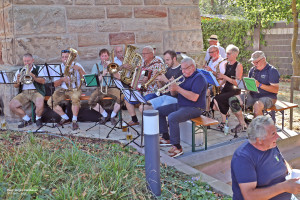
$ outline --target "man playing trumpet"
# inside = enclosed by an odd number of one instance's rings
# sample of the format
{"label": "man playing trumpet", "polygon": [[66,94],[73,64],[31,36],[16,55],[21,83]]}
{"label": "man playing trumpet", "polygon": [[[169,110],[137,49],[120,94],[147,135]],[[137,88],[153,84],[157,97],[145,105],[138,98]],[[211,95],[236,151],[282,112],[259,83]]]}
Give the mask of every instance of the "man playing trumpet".
{"label": "man playing trumpet", "polygon": [[[171,149],[168,152],[171,157],[177,157],[183,153],[182,148],[180,144],[180,134],[179,123],[184,122],[190,119],[198,117],[202,114],[205,109],[207,84],[206,80],[202,73],[197,71],[195,62],[192,58],[186,57],[181,62],[181,68],[183,75],[185,79],[179,86],[175,82],[169,86],[169,90],[172,95],[178,95],[178,103],[162,106],[157,109],[159,112],[159,130],[163,137],[160,140],[160,145],[163,146],[173,145]],[[167,117],[168,119],[168,124],[167,121]]]}
{"label": "man playing trumpet", "polygon": [[[72,62],[70,69],[70,74],[74,69],[74,75],[76,78],[76,80],[70,80],[70,76],[58,77],[54,77],[54,86],[57,88],[53,94],[46,103],[52,108],[52,99],[53,101],[53,110],[61,116],[61,121],[55,125],[58,127],[70,122],[68,115],[65,113],[60,105],[61,102],[67,99],[71,99],[72,107],[71,106],[73,116],[72,119],[72,129],[75,130],[79,128],[77,121],[77,117],[79,112],[80,107],[80,103],[81,89],[76,87],[76,85],[81,85],[81,80],[85,74],[84,68],[78,63]],[[66,65],[70,54],[70,50],[61,50],[61,58],[62,62],[61,67],[62,71],[65,71]],[[58,67],[55,71],[59,71]],[[66,87],[70,84],[70,88]]]}
{"label": "man playing trumpet", "polygon": [[[115,118],[117,114],[120,109],[120,104],[121,102],[120,97],[120,93],[119,89],[115,88],[107,88],[107,92],[106,94],[106,89],[102,89],[105,91],[101,91],[98,87],[91,95],[89,102],[89,104],[93,110],[99,112],[99,110],[102,116],[100,120],[100,124],[104,124],[110,119],[112,125],[116,125],[117,123],[116,119]],[[110,78],[104,77],[110,75],[107,68],[110,62],[109,61],[110,54],[108,50],[106,49],[101,49],[99,53],[100,61],[100,63],[98,63],[94,64],[91,74],[97,74],[100,83],[102,83],[101,87],[104,88],[104,87],[108,87],[112,80],[111,76]],[[108,114],[106,110],[105,111],[101,105],[101,101],[106,97],[110,97],[115,102],[114,105],[113,110],[110,116]],[[118,77],[119,73],[117,73],[113,75]]]}
{"label": "man playing trumpet", "polygon": [[36,109],[36,124],[39,128],[42,124],[41,118],[44,104],[45,88],[44,89],[45,80],[43,71],[39,72],[39,68],[33,64],[34,60],[30,53],[26,53],[23,57],[23,62],[25,67],[17,71],[14,77],[14,87],[19,89],[19,94],[13,98],[10,102],[9,106],[12,112],[22,118],[22,120],[18,126],[18,128],[23,128],[33,123],[30,118],[21,107],[23,106],[31,101],[35,103]]}

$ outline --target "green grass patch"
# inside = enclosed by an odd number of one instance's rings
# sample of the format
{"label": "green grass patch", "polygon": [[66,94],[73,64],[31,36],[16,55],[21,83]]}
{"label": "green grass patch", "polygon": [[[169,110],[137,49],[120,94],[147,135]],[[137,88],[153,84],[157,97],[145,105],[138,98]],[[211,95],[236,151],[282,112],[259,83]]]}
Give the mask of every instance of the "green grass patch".
{"label": "green grass patch", "polygon": [[[18,132],[7,131],[0,133],[0,199],[100,199],[154,199],[151,193],[147,188],[145,178],[144,157],[130,147],[123,148],[120,143],[96,139],[72,137],[68,138],[45,135],[36,135]],[[162,194],[158,199],[229,199],[213,192],[211,188],[206,184],[201,182],[201,178],[197,177],[191,177],[177,171],[171,167],[161,165],[161,172]]]}

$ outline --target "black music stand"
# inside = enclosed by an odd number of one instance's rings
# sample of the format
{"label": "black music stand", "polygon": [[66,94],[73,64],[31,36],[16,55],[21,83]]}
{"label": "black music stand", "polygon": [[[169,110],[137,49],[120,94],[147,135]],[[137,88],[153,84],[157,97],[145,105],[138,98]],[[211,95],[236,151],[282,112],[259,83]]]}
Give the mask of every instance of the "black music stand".
{"label": "black music stand", "polygon": [[[86,83],[86,87],[98,87],[95,89],[100,90],[100,83],[97,74],[90,74],[88,75],[84,75],[85,83]],[[104,83],[106,87],[113,87],[114,85],[114,84],[113,80],[111,76],[104,76],[102,77],[103,81],[103,85]],[[105,124],[101,124],[100,122],[100,118],[99,117],[99,121],[94,124],[94,125],[90,127],[85,131],[87,131],[98,125],[104,125],[109,128],[112,128],[111,132],[113,130],[117,124],[113,127],[113,128]],[[99,114],[101,114],[100,111],[100,105],[98,110]]]}
{"label": "black music stand", "polygon": [[[129,88],[122,88],[121,90],[125,97],[129,102],[139,102],[144,104],[148,103],[147,102],[144,98],[139,92],[139,91]],[[136,132],[137,134],[137,136],[130,141],[130,142],[123,146],[125,147],[131,143],[133,143],[140,147],[142,147],[143,139],[143,117],[142,120],[142,130],[140,134],[137,130],[130,126],[130,128]],[[141,144],[138,144],[134,141],[141,136]],[[129,128],[129,124],[125,121],[124,121],[128,126]]]}
{"label": "black music stand", "polygon": [[[50,84],[49,89],[50,87],[50,96],[52,96],[55,89],[54,86],[54,82],[52,78],[58,77],[62,77],[63,75],[61,64],[49,64],[45,63],[40,69],[38,73],[39,74],[42,70],[45,76],[44,77],[49,79]],[[57,128],[62,136],[62,133],[59,127],[55,126],[55,120],[53,116],[52,116],[50,120],[52,122],[52,126],[47,125],[47,122],[43,123],[38,129],[33,132],[34,133],[40,132],[39,131],[40,129],[45,126],[51,128]],[[53,112],[53,98],[51,98],[51,109]]]}
{"label": "black music stand", "polygon": [[[15,73],[11,72],[0,71],[0,84],[14,84],[14,82],[10,80],[12,80],[13,79],[8,77],[13,77],[13,74]],[[6,121],[4,113],[4,104],[3,107],[3,111],[2,111],[5,121]],[[0,127],[1,130],[3,128],[1,127]]]}

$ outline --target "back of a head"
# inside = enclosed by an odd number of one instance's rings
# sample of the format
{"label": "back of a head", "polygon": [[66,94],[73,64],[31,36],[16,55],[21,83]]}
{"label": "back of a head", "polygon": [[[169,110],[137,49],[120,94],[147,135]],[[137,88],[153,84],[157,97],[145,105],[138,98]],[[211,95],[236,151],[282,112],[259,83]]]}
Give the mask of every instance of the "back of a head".
{"label": "back of a head", "polygon": [[272,125],[274,125],[274,122],[271,117],[267,116],[257,116],[257,117],[253,119],[251,123],[249,125],[247,129],[248,139],[249,137],[250,142],[255,142],[256,140],[256,138],[264,139],[267,134],[266,127]]}

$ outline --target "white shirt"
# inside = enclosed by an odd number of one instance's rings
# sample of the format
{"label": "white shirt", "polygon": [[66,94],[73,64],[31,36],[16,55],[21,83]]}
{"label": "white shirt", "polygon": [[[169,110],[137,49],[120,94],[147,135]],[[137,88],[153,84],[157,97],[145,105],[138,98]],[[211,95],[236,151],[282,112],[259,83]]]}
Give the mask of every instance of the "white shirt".
{"label": "white shirt", "polygon": [[[79,85],[81,80],[80,73],[77,71],[75,71],[75,75],[77,78],[77,85]],[[71,74],[73,70],[72,66],[76,65],[80,67],[85,72],[84,68],[78,63],[74,63],[73,61],[71,68],[70,66],[70,72]],[[65,82],[63,82],[60,87],[65,89],[69,89],[68,88]],[[61,67],[62,72],[64,72],[65,68],[65,66],[62,62]],[[75,88],[76,87],[75,82],[72,83],[72,88]],[[54,80],[55,81],[60,79],[60,77],[55,77]],[[56,71],[60,71],[59,67],[58,65]]]}
{"label": "white shirt", "polygon": [[120,67],[122,65],[123,61],[121,61],[118,57],[114,57],[114,63],[118,64]]}
{"label": "white shirt", "polygon": [[[36,88],[33,83],[33,82],[30,84],[23,84],[22,91],[32,89],[36,89]],[[43,77],[44,79],[46,75],[44,74],[44,70],[40,70],[42,69],[40,68],[38,73],[38,77]],[[17,82],[17,77],[21,70],[17,70],[17,72],[16,72],[14,77],[13,82]],[[36,67],[34,64],[33,67],[32,67],[30,72],[32,72]]]}
{"label": "white shirt", "polygon": [[[227,56],[226,52],[224,48],[220,46],[218,46],[219,50],[219,54],[222,58],[226,58]],[[210,59],[209,50],[208,51],[209,47],[206,52],[205,60],[206,62]]]}
{"label": "white shirt", "polygon": [[[216,72],[216,67],[218,63],[224,59],[224,57],[223,59],[220,55],[219,58],[214,62],[213,62],[212,58],[208,64],[209,67],[215,72]],[[226,61],[224,61],[220,63],[219,68],[220,69],[220,73],[224,74],[225,72],[226,65],[225,67]]]}

